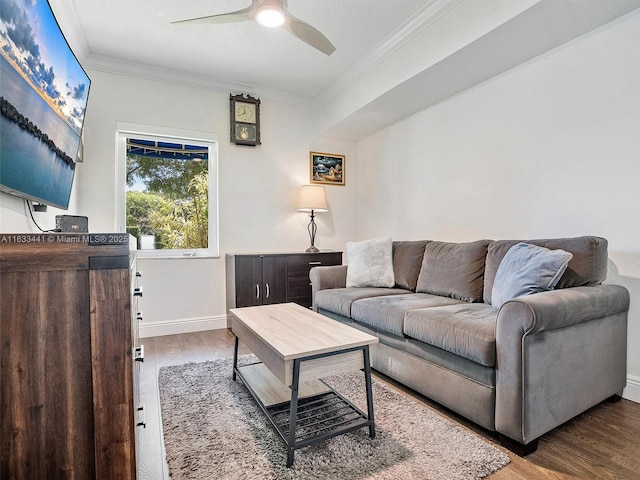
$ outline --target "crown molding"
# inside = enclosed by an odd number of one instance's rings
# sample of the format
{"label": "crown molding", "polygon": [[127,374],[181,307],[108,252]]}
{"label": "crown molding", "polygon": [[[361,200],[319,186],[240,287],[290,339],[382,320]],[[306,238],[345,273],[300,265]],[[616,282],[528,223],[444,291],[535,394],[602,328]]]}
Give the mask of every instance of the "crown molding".
{"label": "crown molding", "polygon": [[379,47],[373,49],[370,54],[347,70],[318,95],[318,104],[323,104],[336,96],[377,64],[394,53],[401,47],[423,31],[436,21],[443,15],[463,1],[464,0],[431,0],[422,7],[416,15],[407,21],[387,37]]}
{"label": "crown molding", "polygon": [[50,0],[51,7],[66,38],[81,64],[87,69],[148,80],[225,93],[231,92],[235,93],[240,92],[256,95],[275,101],[314,109],[339,93],[365,72],[394,52],[463,0],[431,0],[412,18],[394,32],[377,48],[316,96],[300,95],[256,85],[225,81],[211,77],[145,64],[94,54],[90,52],[83,30],[72,2],[60,0]]}
{"label": "crown molding", "polygon": [[132,62],[112,57],[90,54],[84,63],[85,68],[96,71],[182,86],[224,93],[245,93],[261,97],[261,98],[307,108],[315,108],[316,102],[314,97],[286,92],[275,89],[271,89],[256,85],[225,81],[208,76],[136,62]]}
{"label": "crown molding", "polygon": [[84,61],[90,54],[87,41],[80,23],[74,6],[72,2],[59,0],[49,0],[49,4],[68,44],[71,48],[79,62],[84,66]]}
{"label": "crown molding", "polygon": [[91,53],[83,30],[72,2],[60,0],[49,0],[55,16],[68,42],[79,61],[84,68],[114,74],[167,83],[177,85],[214,91],[224,93],[246,93],[259,96],[270,100],[307,108],[316,108],[315,97],[267,88],[257,85],[251,85],[238,82],[229,82],[206,76],[145,64],[95,54]]}

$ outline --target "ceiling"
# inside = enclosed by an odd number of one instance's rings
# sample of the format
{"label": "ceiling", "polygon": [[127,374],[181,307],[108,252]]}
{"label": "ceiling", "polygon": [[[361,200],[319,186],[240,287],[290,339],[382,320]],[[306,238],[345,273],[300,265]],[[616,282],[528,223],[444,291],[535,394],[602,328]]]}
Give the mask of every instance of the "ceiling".
{"label": "ceiling", "polygon": [[86,45],[85,60],[89,63],[103,64],[115,59],[204,76],[220,82],[238,83],[309,96],[316,96],[351,65],[381,46],[383,42],[434,0],[289,0],[288,9],[293,15],[320,30],[338,49],[330,56],[321,53],[280,28],[270,29],[251,22],[210,25],[171,25],[172,21],[230,12],[250,6],[252,0],[59,0],[51,3],[57,16],[60,11],[76,35],[78,41]]}
{"label": "ceiling", "polygon": [[288,0],[288,9],[293,15],[320,30],[337,48],[331,57],[321,53],[282,29],[269,29],[252,22],[211,25],[171,25],[172,21],[230,12],[250,6],[250,0],[50,0],[51,6],[77,57],[86,68],[151,78],[228,92],[253,94],[317,108],[326,132],[342,138],[357,139],[505,71],[640,7],[639,0]]}

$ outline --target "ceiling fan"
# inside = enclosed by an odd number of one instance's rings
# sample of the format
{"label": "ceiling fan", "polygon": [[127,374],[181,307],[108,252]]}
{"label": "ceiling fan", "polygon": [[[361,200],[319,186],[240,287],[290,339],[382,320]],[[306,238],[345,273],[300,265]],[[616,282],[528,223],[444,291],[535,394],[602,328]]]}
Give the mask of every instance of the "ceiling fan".
{"label": "ceiling fan", "polygon": [[171,22],[173,24],[211,24],[232,23],[246,21],[255,21],[260,24],[269,27],[282,27],[304,42],[329,56],[336,50],[333,44],[317,29],[292,15],[287,9],[287,0],[253,0],[249,7],[236,11],[220,14]]}

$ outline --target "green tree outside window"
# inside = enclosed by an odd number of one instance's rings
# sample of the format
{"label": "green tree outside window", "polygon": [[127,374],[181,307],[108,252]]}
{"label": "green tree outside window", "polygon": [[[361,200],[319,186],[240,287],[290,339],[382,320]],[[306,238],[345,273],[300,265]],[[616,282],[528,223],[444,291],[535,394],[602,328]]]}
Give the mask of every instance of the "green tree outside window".
{"label": "green tree outside window", "polygon": [[208,161],[170,158],[159,158],[128,154],[127,159],[127,177],[126,208],[127,232],[136,237],[140,249],[143,236],[154,236],[154,249],[199,249],[208,248],[208,190],[209,182]]}

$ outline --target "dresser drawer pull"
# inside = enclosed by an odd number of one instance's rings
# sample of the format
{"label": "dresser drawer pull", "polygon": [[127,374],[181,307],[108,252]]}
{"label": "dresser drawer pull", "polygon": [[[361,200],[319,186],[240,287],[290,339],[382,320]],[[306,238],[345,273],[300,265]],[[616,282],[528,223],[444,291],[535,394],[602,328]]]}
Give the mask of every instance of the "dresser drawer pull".
{"label": "dresser drawer pull", "polygon": [[138,321],[142,321],[143,320],[143,316],[142,312],[138,312],[136,316],[136,318]]}
{"label": "dresser drawer pull", "polygon": [[141,426],[146,429],[146,424],[145,405],[143,404],[139,406],[136,408],[138,418],[136,422],[137,427]]}
{"label": "dresser drawer pull", "polygon": [[135,296],[142,297],[143,295],[143,287],[138,287],[134,289],[133,295]]}
{"label": "dresser drawer pull", "polygon": [[309,265],[320,265],[323,263],[320,261],[312,261],[314,262],[309,262]]}
{"label": "dresser drawer pull", "polygon": [[134,357],[135,361],[140,362],[144,362],[144,344],[140,346],[135,348],[135,352]]}

